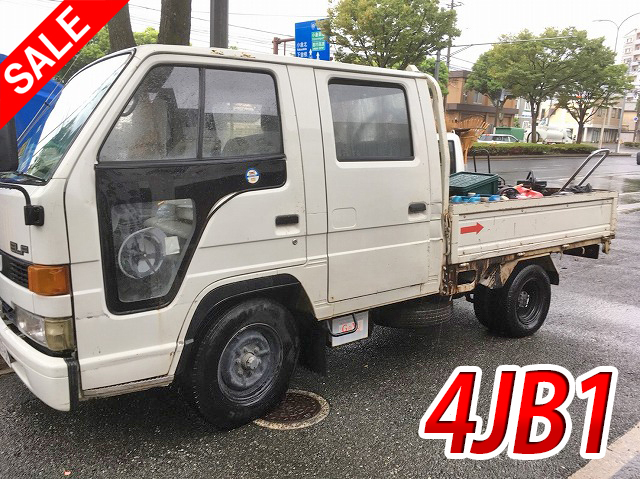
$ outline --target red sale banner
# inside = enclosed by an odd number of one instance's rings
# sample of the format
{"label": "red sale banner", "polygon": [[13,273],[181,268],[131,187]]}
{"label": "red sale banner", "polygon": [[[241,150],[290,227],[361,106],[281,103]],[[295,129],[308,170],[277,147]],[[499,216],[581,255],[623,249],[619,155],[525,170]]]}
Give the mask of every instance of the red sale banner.
{"label": "red sale banner", "polygon": [[62,67],[74,57],[82,48],[129,0],[64,0],[0,65],[0,127],[1,129]]}

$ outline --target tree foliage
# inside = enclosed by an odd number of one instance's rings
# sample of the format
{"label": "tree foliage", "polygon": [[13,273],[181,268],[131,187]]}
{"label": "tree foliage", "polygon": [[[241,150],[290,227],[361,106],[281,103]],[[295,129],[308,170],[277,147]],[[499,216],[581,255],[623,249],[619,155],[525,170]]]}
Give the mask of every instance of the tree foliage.
{"label": "tree foliage", "polygon": [[495,126],[500,126],[500,114],[507,100],[516,97],[507,91],[503,83],[492,73],[500,68],[499,61],[499,57],[493,49],[482,54],[475,63],[470,74],[465,83],[465,89],[477,91],[488,97],[495,108]]}
{"label": "tree foliage", "polygon": [[516,35],[501,36],[502,43],[494,46],[491,51],[495,58],[495,64],[489,71],[490,75],[514,95],[525,98],[531,105],[532,117],[532,128],[531,137],[536,139],[537,118],[542,102],[556,95],[563,86],[581,75],[586,67],[584,52],[588,44],[587,32],[577,30],[573,27],[562,30],[547,28],[539,37],[526,29]]}
{"label": "tree foliage", "polygon": [[437,0],[341,0],[334,6],[335,0],[331,0],[327,18],[322,27],[325,34],[331,37],[337,48],[335,57],[338,61],[389,68],[405,69],[409,64],[419,64],[427,56],[446,46],[450,38],[460,35],[460,31],[456,27],[456,11],[440,8]]}
{"label": "tree foliage", "polygon": [[[448,95],[448,82],[449,72],[445,62],[441,60],[440,65],[438,82],[439,84],[443,95]],[[416,67],[422,72],[427,73],[435,77],[435,68],[436,62],[435,58],[430,57],[422,60]]]}
{"label": "tree foliage", "polygon": [[578,124],[577,143],[581,143],[585,124],[595,115],[599,108],[604,108],[615,105],[623,94],[633,86],[627,73],[627,65],[614,65],[615,55],[613,51],[605,47],[602,43],[603,39],[591,40],[590,51],[588,57],[591,64],[590,68],[586,68],[580,76],[562,86],[558,94],[558,105],[568,111]]}
{"label": "tree foliage", "polygon": [[[82,49],[78,54],[59,71],[55,78],[58,81],[63,83],[69,80],[75,73],[91,63],[111,53],[110,41],[108,26],[101,29]],[[149,26],[144,32],[138,32],[134,33],[134,38],[137,45],[157,43],[158,31]]]}

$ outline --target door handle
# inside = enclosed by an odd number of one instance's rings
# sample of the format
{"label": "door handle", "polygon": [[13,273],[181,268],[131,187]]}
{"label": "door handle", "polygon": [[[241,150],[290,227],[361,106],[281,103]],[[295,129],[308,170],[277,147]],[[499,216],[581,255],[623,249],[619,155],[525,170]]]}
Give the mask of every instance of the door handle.
{"label": "door handle", "polygon": [[292,214],[288,215],[280,215],[276,217],[275,222],[276,226],[281,226],[297,224],[299,223],[299,216],[296,214]]}
{"label": "door handle", "polygon": [[409,206],[408,210],[410,214],[422,213],[426,211],[427,207],[425,203],[423,202],[419,202],[415,203],[411,203]]}

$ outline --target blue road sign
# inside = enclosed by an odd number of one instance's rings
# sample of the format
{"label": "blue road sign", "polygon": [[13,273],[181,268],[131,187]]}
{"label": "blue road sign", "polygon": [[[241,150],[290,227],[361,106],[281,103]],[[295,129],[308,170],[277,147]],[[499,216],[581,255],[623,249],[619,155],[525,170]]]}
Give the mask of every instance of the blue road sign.
{"label": "blue road sign", "polygon": [[325,36],[320,29],[318,23],[320,20],[311,20],[313,21],[300,22],[295,24],[296,57],[309,58],[324,60],[330,60],[330,48],[329,44],[326,40]]}

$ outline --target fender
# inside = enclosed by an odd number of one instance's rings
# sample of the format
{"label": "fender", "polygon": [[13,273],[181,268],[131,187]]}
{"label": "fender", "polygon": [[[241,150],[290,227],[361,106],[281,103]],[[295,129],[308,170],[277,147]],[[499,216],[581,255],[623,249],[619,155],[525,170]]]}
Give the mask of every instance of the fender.
{"label": "fender", "polygon": [[300,331],[301,349],[301,359],[304,365],[315,372],[326,375],[326,330],[320,326],[315,317],[309,299],[302,285],[294,276],[287,274],[280,274],[271,276],[256,278],[223,285],[211,291],[201,300],[192,317],[185,336],[184,345],[175,374],[177,377],[187,369],[197,349],[198,341],[215,320],[216,316],[243,300],[258,296],[269,297],[281,303],[290,310],[297,322]]}

